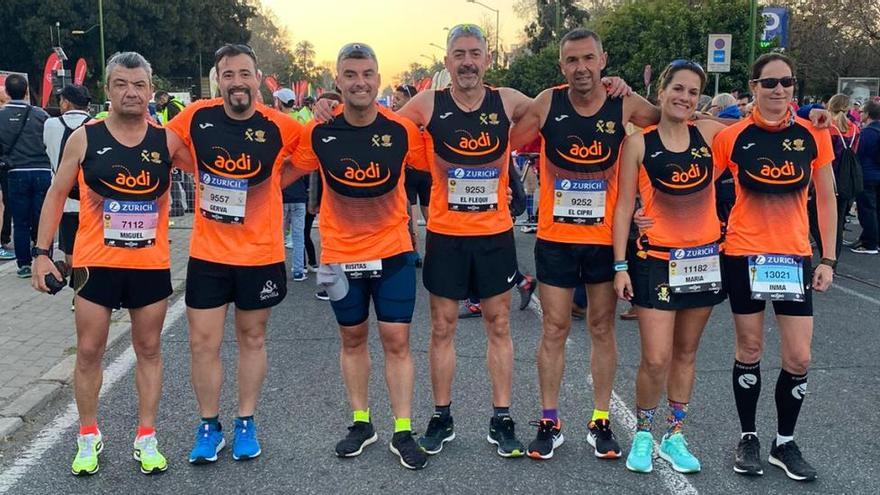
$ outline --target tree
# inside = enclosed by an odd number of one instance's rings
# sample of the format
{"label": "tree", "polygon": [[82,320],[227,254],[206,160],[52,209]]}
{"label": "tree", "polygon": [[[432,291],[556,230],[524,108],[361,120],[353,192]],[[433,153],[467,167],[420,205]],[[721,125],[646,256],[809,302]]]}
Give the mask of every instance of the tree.
{"label": "tree", "polygon": [[411,63],[406,71],[397,75],[396,79],[401,84],[415,84],[417,83],[426,77],[432,77],[437,72],[441,71],[444,67],[442,61],[436,60],[432,65],[426,65],[416,62]]}
{"label": "tree", "polygon": [[[225,42],[247,42],[251,36],[246,24],[255,13],[254,7],[244,0],[179,0],[175,2],[156,2],[151,0],[104,1],[104,27],[105,49],[107,57],[118,51],[137,50],[151,62],[154,72],[158,75],[197,78],[201,73],[206,75],[213,61],[213,52]],[[98,23],[96,2],[92,0],[68,0],[64,2],[47,2],[43,0],[4,0],[0,15],[0,25],[8,27],[0,31],[0,46],[4,47],[0,60],[4,69],[27,72],[33,82],[39,81],[46,58],[51,51],[49,27],[60,21],[62,46],[70,59],[66,67],[70,69],[77,58],[84,57],[90,69],[86,83],[94,87],[100,78],[99,32],[97,28],[87,30]],[[72,35],[73,30],[89,31],[83,35]]]}
{"label": "tree", "polygon": [[557,46],[547,46],[534,55],[521,56],[514,59],[506,71],[490,71],[487,75],[486,79],[490,84],[511,87],[520,91],[529,96],[534,97],[544,89],[564,82],[564,78],[561,73],[558,65],[559,55]]}
{"label": "tree", "polygon": [[[621,76],[635,89],[644,93],[643,72],[645,64],[649,64],[659,70],[667,66],[671,61],[682,58],[696,61],[706,67],[708,33],[731,33],[733,37],[731,72],[720,75],[721,87],[726,89],[745,88],[748,80],[748,64],[749,42],[746,35],[749,30],[749,0],[637,0],[622,4],[596,20],[591,26],[602,36],[604,49],[610,54],[606,74]],[[760,27],[756,32],[756,40],[761,32]]]}
{"label": "tree", "polygon": [[528,40],[527,44],[532,53],[537,53],[572,29],[579,27],[583,27],[590,18],[590,12],[576,0],[532,0],[531,4],[521,0],[517,7],[521,15],[533,20],[525,27],[525,33]]}
{"label": "tree", "polygon": [[313,44],[307,40],[302,40],[296,44],[294,51],[295,62],[304,73],[308,77],[312,76],[314,71],[315,65],[314,58],[316,53]]}
{"label": "tree", "polygon": [[275,75],[280,82],[289,82],[299,68],[295,63],[295,57],[290,48],[292,44],[291,37],[286,27],[280,27],[276,16],[270,9],[260,6],[257,11],[255,16],[251,18],[248,26],[251,31],[250,45],[257,55],[260,68],[265,75]]}

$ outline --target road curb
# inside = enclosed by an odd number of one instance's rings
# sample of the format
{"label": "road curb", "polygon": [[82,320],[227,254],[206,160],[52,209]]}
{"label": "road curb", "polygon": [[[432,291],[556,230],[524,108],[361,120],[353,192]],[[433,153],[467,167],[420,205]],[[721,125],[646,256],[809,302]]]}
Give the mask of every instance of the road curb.
{"label": "road curb", "polygon": [[[26,391],[0,411],[0,441],[5,442],[23,426],[25,421],[37,413],[68,386],[72,384],[76,358],[75,354],[66,357],[29,385]],[[127,311],[123,311],[111,321],[107,340],[106,349],[110,349],[124,337],[130,335],[131,322]],[[172,284],[173,292],[169,300],[169,308],[173,301],[182,296],[181,291],[185,283],[186,265],[172,274]]]}

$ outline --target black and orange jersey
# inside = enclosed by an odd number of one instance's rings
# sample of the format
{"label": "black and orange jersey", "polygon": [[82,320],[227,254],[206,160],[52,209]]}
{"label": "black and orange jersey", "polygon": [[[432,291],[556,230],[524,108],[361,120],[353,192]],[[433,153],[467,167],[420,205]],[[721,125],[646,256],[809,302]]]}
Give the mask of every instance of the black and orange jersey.
{"label": "black and orange jersey", "polygon": [[[648,242],[648,254],[659,259],[668,259],[668,249],[696,247],[716,242],[720,239],[720,222],[717,216],[715,202],[714,169],[711,149],[695,125],[688,125],[690,142],[686,151],[674,152],[666,149],[655,126],[644,128],[644,159],[638,174],[639,190],[646,216],[654,220],[654,225],[644,233]],[[661,250],[651,250],[650,246],[668,248]]]}
{"label": "black and orange jersey", "polygon": [[570,102],[567,84],[553,89],[548,117],[540,130],[542,141],[540,159],[541,188],[539,201],[538,238],[561,243],[612,245],[611,231],[617,196],[618,157],[626,131],[623,121],[623,100],[619,98],[608,98],[598,112],[591,116],[581,116]]}
{"label": "black and orange jersey", "polygon": [[782,130],[774,131],[761,128],[749,117],[719,132],[713,143],[713,154],[716,168],[729,168],[734,178],[736,198],[728,223],[724,248],[727,254],[739,256],[764,254],[811,255],[807,209],[808,188],[814,169],[830,164],[834,157],[829,131],[816,129],[806,120],[798,118]]}
{"label": "black and orange jersey", "polygon": [[111,134],[104,120],[91,122],[85,125],[87,148],[77,178],[80,191],[79,225],[74,248],[73,266],[139,269],[170,269],[170,257],[168,239],[169,196],[170,176],[172,167],[165,129],[149,123],[141,144],[133,147],[122,145]]}
{"label": "black and orange jersey", "polygon": [[432,181],[431,199],[427,229],[433,232],[449,235],[464,236],[491,235],[510,230],[513,226],[508,207],[508,174],[510,122],[504,109],[502,98],[498,90],[487,87],[483,103],[475,110],[466,113],[457,106],[449,89],[435,90],[433,115],[426,128],[426,148],[431,165]]}
{"label": "black and orange jersey", "polygon": [[225,114],[222,98],[197,101],[188,106],[167,125],[189,147],[196,165],[195,178],[198,184],[195,201],[199,212],[195,217],[190,249],[191,256],[202,260],[238,266],[256,266],[284,262],[285,255],[282,237],[282,198],[280,186],[282,163],[296,148],[302,126],[288,116],[264,105],[257,103],[255,115],[245,120],[235,120]]}
{"label": "black and orange jersey", "polygon": [[293,159],[295,167],[308,171],[320,170],[323,185],[319,221],[322,238],[321,263],[361,262],[381,259],[414,250],[408,229],[409,207],[404,186],[404,168],[407,164],[423,171],[428,170],[423,137],[414,123],[378,105],[378,113],[374,122],[364,127],[356,127],[346,121],[343,114],[344,106],[340,105],[336,111],[337,117],[328,123],[310,122],[305,128]]}

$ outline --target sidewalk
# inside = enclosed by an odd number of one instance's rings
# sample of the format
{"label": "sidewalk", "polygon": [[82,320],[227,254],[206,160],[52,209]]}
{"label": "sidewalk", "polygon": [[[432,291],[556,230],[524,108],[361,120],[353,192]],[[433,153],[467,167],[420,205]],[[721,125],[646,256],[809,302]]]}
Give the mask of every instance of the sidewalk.
{"label": "sidewalk", "polygon": [[[0,265],[0,440],[11,435],[32,415],[71,382],[74,367],[76,338],[74,324],[74,314],[71,310],[72,290],[68,288],[53,296],[37,292],[31,286],[30,279],[18,279],[15,273],[15,260]],[[171,276],[176,298],[183,288],[188,255],[192,219],[190,215],[172,218],[175,224],[169,230],[171,245]],[[107,347],[111,347],[121,338],[129,336],[129,316],[127,310],[113,312]],[[56,258],[64,255],[57,253]]]}

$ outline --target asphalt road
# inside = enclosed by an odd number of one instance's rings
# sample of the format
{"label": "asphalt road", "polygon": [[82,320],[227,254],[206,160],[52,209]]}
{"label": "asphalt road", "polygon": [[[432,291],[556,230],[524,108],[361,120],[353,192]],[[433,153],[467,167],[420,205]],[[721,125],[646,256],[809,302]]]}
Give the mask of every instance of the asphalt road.
{"label": "asphalt road", "polygon": [[[108,369],[99,422],[106,441],[99,474],[82,479],[71,476],[68,469],[75,451],[75,411],[69,389],[0,450],[0,494],[115,493],[183,494],[196,493],[465,493],[503,492],[546,493],[880,493],[880,471],[874,465],[880,397],[880,257],[845,254],[834,290],[815,297],[816,321],[808,397],[798,424],[796,440],[821,473],[817,482],[799,485],[767,463],[762,478],[743,478],[732,471],[732,452],[739,435],[730,382],[733,348],[732,318],[726,303],[717,307],[704,334],[698,358],[696,385],[685,430],[691,447],[704,466],[700,474],[685,476],[674,473],[658,458],[653,474],[637,474],[626,471],[623,461],[597,460],[585,440],[587,419],[592,407],[587,371],[590,344],[583,322],[576,322],[567,349],[567,363],[560,407],[567,441],[550,461],[499,458],[485,439],[491,407],[490,389],[485,367],[485,336],[480,319],[461,321],[457,336],[458,365],[452,405],[458,437],[420,473],[404,470],[386,447],[394,427],[381,372],[382,350],[375,333],[370,339],[375,373],[371,376],[372,414],[381,439],[357,459],[336,459],[332,448],[351,420],[338,365],[338,334],[329,304],[313,298],[314,282],[290,283],[287,299],[272,313],[268,333],[269,373],[257,418],[264,456],[250,462],[233,462],[227,448],[214,466],[190,466],[186,461],[198,417],[189,379],[187,328],[180,301],[173,306],[163,338],[165,381],[158,428],[160,444],[171,465],[165,474],[148,477],[140,474],[130,454],[137,414],[130,351],[125,340],[107,355]],[[540,414],[535,356],[541,326],[538,308],[511,311],[511,326],[516,351],[513,413],[521,440],[527,444],[536,431],[526,423]],[[635,322],[618,322],[620,363],[611,420],[626,451],[631,438],[634,379],[639,356],[639,340]],[[414,428],[423,432],[432,409],[427,359],[429,328],[427,294],[421,286],[411,333],[416,366]],[[780,362],[775,321],[768,317],[758,427],[765,457],[776,426],[772,392]],[[228,426],[236,410],[234,372],[236,348],[229,324],[222,353],[227,365],[221,418]],[[516,233],[523,270],[533,272],[533,236]]]}

